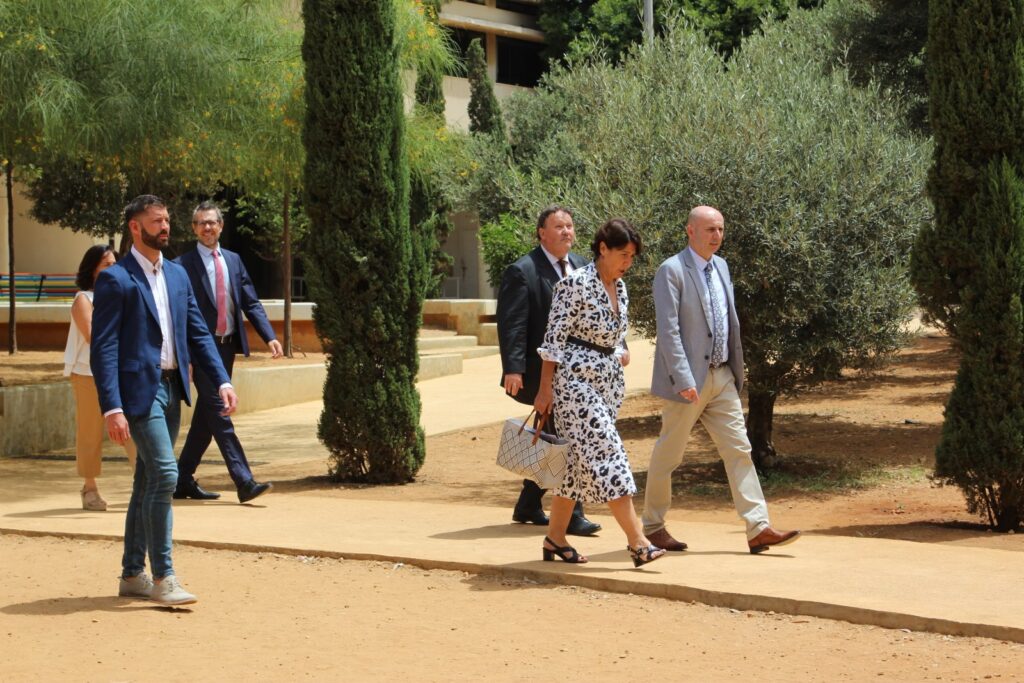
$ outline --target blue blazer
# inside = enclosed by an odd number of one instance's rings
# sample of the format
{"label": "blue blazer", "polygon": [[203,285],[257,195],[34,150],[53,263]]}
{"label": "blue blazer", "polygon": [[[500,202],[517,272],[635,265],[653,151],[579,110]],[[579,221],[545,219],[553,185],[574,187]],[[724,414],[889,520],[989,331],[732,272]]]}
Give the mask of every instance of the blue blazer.
{"label": "blue blazer", "polygon": [[[224,261],[228,269],[230,292],[234,306],[234,319],[235,329],[241,343],[241,351],[245,356],[249,356],[249,346],[243,319],[243,313],[249,320],[260,337],[266,342],[276,339],[276,335],[260,302],[252,282],[238,254],[225,249],[221,249]],[[216,331],[216,298],[201,256],[196,248],[194,247],[174,260],[186,269],[200,310],[210,331]]]}
{"label": "blue blazer", "polygon": [[[101,272],[95,283],[90,361],[103,413],[119,407],[129,416],[148,414],[155,399],[160,379],[160,353],[162,338],[156,304],[146,276],[134,256],[130,254],[114,265]],[[177,364],[186,402],[191,405],[188,370],[190,363],[195,363],[219,385],[230,382],[212,336],[199,310],[185,270],[181,266],[164,259],[164,273],[168,294]]]}

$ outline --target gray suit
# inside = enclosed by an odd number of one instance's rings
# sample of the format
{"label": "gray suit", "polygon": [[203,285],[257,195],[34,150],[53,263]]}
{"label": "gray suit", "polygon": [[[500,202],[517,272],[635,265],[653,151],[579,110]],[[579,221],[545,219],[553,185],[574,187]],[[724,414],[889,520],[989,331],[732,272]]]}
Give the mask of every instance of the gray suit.
{"label": "gray suit", "polygon": [[[704,274],[698,269],[691,251],[687,248],[662,263],[655,277],[653,289],[657,320],[657,349],[654,361],[651,393],[668,400],[683,401],[677,392],[693,387],[699,390],[705,383],[712,351],[712,313],[708,306],[707,287]],[[743,354],[740,336],[740,326],[735,307],[733,287],[726,260],[713,255],[711,261],[726,294],[729,316],[728,363],[734,377],[737,391],[743,388]]]}
{"label": "gray suit", "polygon": [[[725,366],[710,368],[713,343],[713,322],[705,276],[688,247],[664,262],[656,273],[653,287],[657,324],[657,337],[651,392],[663,399],[661,434],[654,448],[648,472],[643,519],[645,533],[650,534],[664,528],[666,515],[671,505],[671,474],[681,462],[690,433],[697,420],[702,422],[715,444],[724,463],[737,513],[746,522],[748,540],[754,538],[769,525],[766,503],[751,458],[739,394],[743,381],[743,355],[732,283],[726,260],[713,255],[710,262],[725,294],[728,312],[728,356]],[[696,388],[700,396],[696,402],[687,402],[678,392]]]}

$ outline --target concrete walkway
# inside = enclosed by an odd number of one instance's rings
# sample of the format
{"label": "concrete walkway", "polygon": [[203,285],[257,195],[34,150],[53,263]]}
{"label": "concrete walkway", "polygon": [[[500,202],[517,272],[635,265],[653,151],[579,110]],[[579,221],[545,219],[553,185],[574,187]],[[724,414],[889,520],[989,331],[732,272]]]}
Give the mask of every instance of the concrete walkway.
{"label": "concrete walkway", "polygon": [[[741,526],[688,522],[683,511],[671,512],[672,528],[689,543],[691,551],[671,555],[641,570],[632,569],[622,536],[611,518],[594,517],[606,527],[599,537],[579,540],[578,548],[592,559],[588,565],[540,562],[541,529],[509,523],[509,511],[493,507],[356,500],[305,493],[276,493],[247,506],[226,502],[177,501],[175,505],[176,542],[208,547],[402,562],[428,568],[443,568],[530,578],[541,582],[577,585],[602,590],[655,596],[720,606],[840,619],[859,623],[1024,642],[1024,595],[1019,587],[1024,574],[1024,553],[946,545],[819,535],[809,535],[796,544],[757,556],[747,554]],[[84,538],[121,538],[124,502],[107,513],[90,513],[70,507],[67,492],[46,478],[52,467],[32,465],[38,461],[0,461],[0,532],[70,536]],[[506,418],[514,405],[498,390],[499,361],[492,357],[467,361],[464,374],[421,382],[424,425],[429,435],[490,423]],[[649,378],[651,346],[637,342],[627,380],[631,390],[642,389]],[[109,499],[123,501],[130,486],[125,466],[103,480]],[[318,404],[305,404],[244,417],[266,423],[283,422],[290,410],[318,413]],[[274,453],[291,453],[284,445],[262,441],[257,456],[266,461]]]}

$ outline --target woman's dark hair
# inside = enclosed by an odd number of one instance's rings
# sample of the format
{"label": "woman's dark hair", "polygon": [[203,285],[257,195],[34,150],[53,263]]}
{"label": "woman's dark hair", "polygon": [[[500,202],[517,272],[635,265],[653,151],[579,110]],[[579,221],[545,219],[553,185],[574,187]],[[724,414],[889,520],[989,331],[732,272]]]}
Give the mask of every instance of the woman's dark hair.
{"label": "woman's dark hair", "polygon": [[618,218],[613,218],[604,223],[595,233],[591,246],[591,250],[595,261],[600,255],[600,244],[604,243],[609,249],[621,249],[631,243],[635,246],[637,257],[642,253],[642,241],[640,235],[630,223],[624,219]]}
{"label": "woman's dark hair", "polygon": [[107,252],[114,252],[114,248],[107,244],[92,245],[85,253],[79,266],[75,281],[80,290],[85,291],[92,290],[94,286],[94,274],[97,267],[104,257]]}

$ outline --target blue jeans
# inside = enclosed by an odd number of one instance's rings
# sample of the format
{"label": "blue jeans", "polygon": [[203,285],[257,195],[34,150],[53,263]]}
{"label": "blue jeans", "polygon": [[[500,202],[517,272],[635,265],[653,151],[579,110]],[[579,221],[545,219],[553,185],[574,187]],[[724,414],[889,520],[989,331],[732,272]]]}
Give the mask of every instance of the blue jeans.
{"label": "blue jeans", "polygon": [[126,416],[131,435],[137,446],[138,452],[132,492],[126,515],[122,577],[135,576],[144,571],[147,549],[154,580],[174,574],[171,558],[172,534],[172,495],[176,487],[178,472],[173,447],[179,431],[181,390],[180,381],[175,378],[161,381],[148,415]]}

